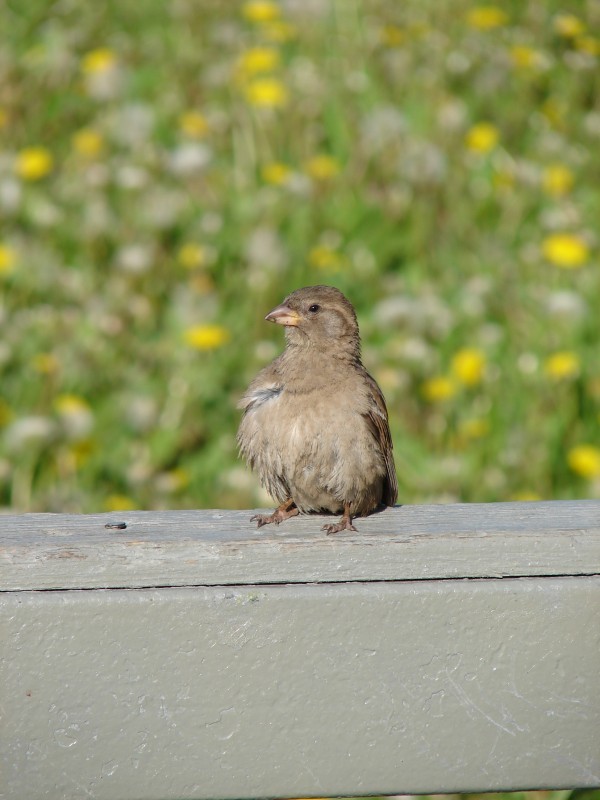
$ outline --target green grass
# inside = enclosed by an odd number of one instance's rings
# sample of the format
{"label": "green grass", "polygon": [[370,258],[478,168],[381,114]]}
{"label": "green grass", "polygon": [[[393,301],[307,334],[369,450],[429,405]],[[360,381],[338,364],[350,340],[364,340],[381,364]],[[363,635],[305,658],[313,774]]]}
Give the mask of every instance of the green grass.
{"label": "green grass", "polygon": [[[249,20],[242,5],[149,2],[49,5],[32,0],[5,13],[1,87],[0,202],[4,224],[0,247],[0,505],[18,510],[90,511],[126,507],[245,507],[269,502],[235,454],[236,400],[256,371],[282,348],[281,331],[263,322],[264,314],[295,287],[330,282],[346,292],[359,312],[366,365],[380,381],[388,402],[403,502],[600,497],[600,288],[597,223],[600,217],[598,71],[600,48],[591,7],[577,2],[504,3],[493,28],[473,22],[471,2],[324,1],[295,14],[283,7],[276,26]],[[287,91],[286,106],[259,109],[248,100],[248,85],[268,76]],[[44,147],[53,157],[52,170],[37,179],[18,173],[19,154],[27,147]],[[257,47],[275,49],[279,63],[265,75],[240,68],[242,55]],[[469,130],[481,123],[491,123],[498,141],[478,152],[468,145]],[[218,325],[212,348],[189,346],[190,328]],[[330,178],[316,178],[310,160],[322,153],[334,160]],[[462,351],[484,367],[478,374],[457,372],[455,355]],[[180,117],[191,110],[206,120],[206,131],[185,132]],[[203,253],[193,266],[181,264],[180,249],[193,242]],[[552,234],[568,235],[561,252],[543,250]],[[264,167],[286,164],[285,179],[273,184]],[[98,134],[85,154],[76,133],[84,128]],[[556,263],[563,254],[581,262],[568,269]]]}

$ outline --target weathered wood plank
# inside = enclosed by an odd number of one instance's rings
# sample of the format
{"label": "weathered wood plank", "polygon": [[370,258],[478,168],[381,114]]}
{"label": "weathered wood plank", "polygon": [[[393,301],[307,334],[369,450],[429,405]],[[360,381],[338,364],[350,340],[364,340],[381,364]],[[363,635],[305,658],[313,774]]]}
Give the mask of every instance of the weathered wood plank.
{"label": "weathered wood plank", "polygon": [[0,746],[0,793],[5,800],[74,800],[231,798],[357,795],[600,786],[600,673],[598,669],[600,578],[544,578],[505,580],[445,581],[90,591],[0,593],[0,622],[6,657],[0,666],[1,741]]}
{"label": "weathered wood plank", "polygon": [[[257,531],[248,511],[180,511],[82,515],[29,514],[0,517],[0,590],[176,586],[388,580],[408,580],[512,576],[583,575],[600,573],[600,501],[480,504],[396,507],[357,521],[358,533],[327,536],[319,530],[324,518],[310,515]],[[125,530],[105,529],[106,522],[126,521]]]}

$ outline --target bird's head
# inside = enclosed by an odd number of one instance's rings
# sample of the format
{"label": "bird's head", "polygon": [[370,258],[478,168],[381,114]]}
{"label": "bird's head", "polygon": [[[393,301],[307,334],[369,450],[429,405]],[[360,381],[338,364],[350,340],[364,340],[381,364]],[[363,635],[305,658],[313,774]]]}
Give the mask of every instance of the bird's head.
{"label": "bird's head", "polygon": [[334,342],[339,342],[338,349],[358,356],[360,348],[358,324],[353,306],[339,290],[330,286],[319,285],[299,289],[288,295],[282,303],[267,314],[266,320],[286,327],[286,338],[290,344],[307,345],[315,345],[321,348],[330,348]]}

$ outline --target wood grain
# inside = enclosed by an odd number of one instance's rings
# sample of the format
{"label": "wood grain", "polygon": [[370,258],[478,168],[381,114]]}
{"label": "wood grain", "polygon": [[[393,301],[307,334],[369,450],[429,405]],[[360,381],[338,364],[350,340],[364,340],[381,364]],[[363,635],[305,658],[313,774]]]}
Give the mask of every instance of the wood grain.
{"label": "wood grain", "polygon": [[[86,515],[30,514],[0,516],[0,590],[80,589],[346,582],[600,574],[600,501],[556,501],[529,503],[465,504],[429,506],[399,506],[357,521],[358,533],[327,536],[319,529],[326,518],[316,515],[304,516],[257,531],[250,518],[252,511],[139,511]],[[127,523],[124,529],[104,527],[121,522]]]}

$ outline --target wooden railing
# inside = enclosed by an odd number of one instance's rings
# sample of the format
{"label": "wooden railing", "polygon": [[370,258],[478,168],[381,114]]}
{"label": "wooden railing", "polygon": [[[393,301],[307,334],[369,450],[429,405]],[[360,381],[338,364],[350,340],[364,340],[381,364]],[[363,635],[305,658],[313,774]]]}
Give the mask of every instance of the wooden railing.
{"label": "wooden railing", "polygon": [[1,729],[0,797],[6,800],[79,798],[134,799],[296,797],[504,790],[600,786],[600,501],[397,507],[357,521],[358,533],[327,536],[320,531],[321,518],[308,516],[257,531],[245,511],[129,512],[80,516],[33,514],[0,517]]}

